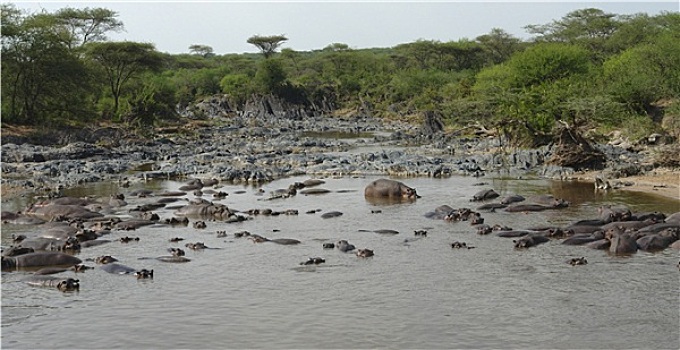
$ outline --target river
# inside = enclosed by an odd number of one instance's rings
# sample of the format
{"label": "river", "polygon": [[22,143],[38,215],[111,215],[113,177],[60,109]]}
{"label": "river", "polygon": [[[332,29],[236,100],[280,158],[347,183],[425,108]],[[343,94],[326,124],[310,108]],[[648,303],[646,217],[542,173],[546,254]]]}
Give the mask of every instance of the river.
{"label": "river", "polygon": [[[483,213],[486,224],[502,224],[518,229],[545,223],[561,225],[580,219],[595,218],[597,207],[603,204],[626,204],[634,211],[661,211],[667,214],[680,211],[679,201],[647,194],[621,191],[595,194],[592,184],[541,180],[483,179],[468,177],[399,179],[416,189],[422,197],[413,203],[377,204],[365,200],[362,189],[376,177],[324,178],[331,193],[265,201],[255,186],[225,185],[219,189],[230,194],[218,202],[240,210],[270,208],[274,210],[298,209],[299,215],[259,216],[241,223],[208,222],[205,230],[188,227],[147,227],[133,231],[113,231],[107,238],[113,242],[83,250],[77,255],[83,260],[107,254],[136,269],[154,269],[154,280],[138,280],[128,275],[113,275],[97,269],[77,274],[81,286],[79,292],[62,293],[57,290],[34,288],[22,282],[29,272],[2,273],[2,349],[92,349],[339,348],[541,348],[680,348],[680,317],[678,252],[670,249],[655,253],[640,252],[624,258],[580,246],[564,246],[557,240],[525,250],[514,249],[512,239],[478,235],[469,223],[427,219],[424,214],[445,203],[454,208],[477,206],[468,200],[480,189],[492,188],[501,194],[551,194],[572,201],[569,208],[533,213]],[[66,191],[67,196],[108,195],[120,191],[127,193],[142,186],[156,190],[175,190],[182,184],[174,181],[159,181],[124,189],[103,183]],[[172,264],[137,258],[167,255],[166,249],[198,241],[219,249],[186,250],[190,263]],[[322,247],[323,243],[341,240],[376,251],[370,259]],[[303,243],[293,246],[254,242],[233,235],[244,230],[271,238],[296,238]],[[2,225],[2,246],[11,245],[11,234],[37,235],[37,227]],[[310,177],[281,179],[260,187],[267,192]],[[299,265],[309,257],[324,257],[324,265]],[[392,229],[400,232],[393,236],[357,230]],[[567,259],[584,256],[588,265],[570,266]],[[451,249],[451,243],[457,239],[476,249]],[[321,213],[336,210],[344,215],[324,220]],[[140,237],[139,241],[125,244],[116,240],[123,236]],[[129,197],[130,205],[115,214],[125,216],[134,201]],[[414,230],[427,230],[427,237],[415,237]],[[158,210],[161,219],[173,216],[170,211]],[[22,202],[3,203],[3,211],[18,205]],[[181,243],[169,243],[170,237],[185,237]],[[216,231],[227,231],[227,237],[217,237]],[[482,180],[489,185],[472,186]]]}

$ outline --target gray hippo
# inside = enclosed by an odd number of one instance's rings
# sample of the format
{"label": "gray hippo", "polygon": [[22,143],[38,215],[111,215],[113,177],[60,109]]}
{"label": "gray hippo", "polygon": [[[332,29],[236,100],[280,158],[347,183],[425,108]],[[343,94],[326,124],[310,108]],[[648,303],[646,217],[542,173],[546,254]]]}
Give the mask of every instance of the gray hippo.
{"label": "gray hippo", "polygon": [[82,260],[71,255],[55,252],[35,252],[12,257],[2,257],[2,261],[1,265],[3,271],[21,268],[41,267],[50,266],[71,266],[82,263]]}
{"label": "gray hippo", "polygon": [[616,255],[628,255],[637,252],[638,248],[637,242],[630,236],[628,234],[616,232],[609,235],[608,237],[610,241],[609,253]]}
{"label": "gray hippo", "polygon": [[317,265],[323,263],[325,263],[325,259],[318,257],[311,258],[311,256],[307,261],[299,263],[301,264],[299,265]]}
{"label": "gray hippo", "polygon": [[79,240],[74,237],[70,237],[64,240],[61,240],[52,238],[38,237],[27,239],[22,241],[19,246],[26,248],[30,248],[36,251],[60,251],[71,250],[76,251],[81,249],[81,245]]}
{"label": "gray hippo", "polygon": [[331,218],[338,217],[343,215],[343,213],[338,211],[328,211],[330,212],[323,213],[320,217],[326,219]]}
{"label": "gray hippo", "polygon": [[473,195],[473,197],[470,201],[482,201],[496,198],[500,196],[499,194],[492,189],[485,189],[487,190],[482,190]]}
{"label": "gray hippo", "polygon": [[581,257],[579,258],[573,258],[567,261],[570,265],[575,266],[581,265],[585,265],[588,263],[585,257]]}
{"label": "gray hippo", "polygon": [[7,211],[2,211],[1,216],[1,220],[3,224],[29,225],[36,225],[44,223],[46,221],[41,219],[31,216],[20,213],[11,212]]}
{"label": "gray hippo", "polygon": [[134,275],[137,279],[153,279],[153,269],[151,270],[143,269],[135,272]]}
{"label": "gray hippo", "polygon": [[527,201],[532,203],[539,204],[554,208],[559,208],[568,207],[571,203],[561,198],[557,198],[551,195],[536,195],[528,198]]}
{"label": "gray hippo", "polygon": [[521,202],[525,200],[525,197],[524,197],[520,195],[509,195],[504,197],[503,197],[500,202],[502,204],[509,205],[509,204]]}
{"label": "gray hippo", "polygon": [[44,220],[54,220],[60,218],[64,218],[70,220],[81,220],[85,221],[96,218],[103,217],[105,216],[100,213],[91,211],[80,205],[69,205],[51,204],[44,206],[35,206],[28,209],[27,214],[32,215]]}
{"label": "gray hippo", "polygon": [[136,272],[137,270],[134,269],[125,265],[120,264],[116,262],[110,262],[112,263],[103,264],[100,268],[105,271],[109,273],[116,274],[131,274]]}
{"label": "gray hippo", "polygon": [[366,186],[364,192],[365,197],[370,198],[403,198],[412,199],[419,198],[415,189],[410,187],[399,181],[387,179],[378,179]]}
{"label": "gray hippo", "polygon": [[336,243],[336,246],[340,251],[345,252],[351,251],[355,249],[356,249],[354,245],[350,244],[348,241],[344,240],[341,240]]}
{"label": "gray hippo", "polygon": [[196,217],[200,217],[204,218],[209,217],[225,218],[235,214],[226,206],[221,204],[205,203],[195,204],[191,203],[193,204],[186,205],[179,208],[174,214],[180,216]]}
{"label": "gray hippo", "polygon": [[523,237],[517,240],[513,240],[515,247],[519,249],[532,247],[549,241],[549,238],[539,235],[531,234]]}
{"label": "gray hippo", "polygon": [[46,276],[36,275],[25,279],[26,283],[32,286],[41,287],[55,288],[62,292],[75,291],[79,291],[79,280],[71,278],[67,278],[51,276]]}

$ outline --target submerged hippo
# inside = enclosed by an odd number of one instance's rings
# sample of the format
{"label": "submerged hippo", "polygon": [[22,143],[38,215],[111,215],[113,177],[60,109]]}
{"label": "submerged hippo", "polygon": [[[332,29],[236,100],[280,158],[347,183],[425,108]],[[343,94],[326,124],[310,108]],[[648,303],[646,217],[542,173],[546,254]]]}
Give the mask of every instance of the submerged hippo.
{"label": "submerged hippo", "polygon": [[496,198],[500,196],[499,194],[492,189],[485,189],[487,190],[482,190],[473,195],[473,197],[470,201],[482,201]]}
{"label": "submerged hippo", "polygon": [[316,257],[312,258],[310,257],[307,261],[299,263],[301,264],[299,265],[317,265],[323,263],[325,263],[325,259],[324,259],[320,257]]}
{"label": "submerged hippo", "polygon": [[71,278],[65,278],[61,277],[49,276],[36,275],[30,277],[25,280],[26,283],[32,286],[40,287],[44,287],[55,288],[62,292],[73,291],[79,291],[79,280]]}
{"label": "submerged hippo", "polygon": [[358,249],[355,254],[359,257],[370,257],[374,256],[374,251],[366,248],[362,249]]}
{"label": "submerged hippo", "polygon": [[530,234],[523,237],[517,240],[513,240],[515,247],[519,249],[532,247],[549,241],[549,238],[539,235]]}
{"label": "submerged hippo", "polygon": [[354,245],[349,243],[347,240],[341,240],[337,242],[335,246],[341,251],[344,252],[352,251],[352,250],[356,249]]}
{"label": "submerged hippo", "polygon": [[135,271],[138,271],[133,268],[114,262],[106,264],[100,266],[101,269],[109,273],[116,274],[131,274],[137,272]]}
{"label": "submerged hippo", "polygon": [[62,253],[52,252],[35,252],[12,257],[2,257],[2,270],[9,270],[19,268],[53,266],[71,266],[82,263],[82,260],[74,256]]}
{"label": "submerged hippo", "polygon": [[412,199],[419,198],[415,189],[408,186],[401,182],[388,179],[378,179],[366,186],[364,191],[365,197],[386,198],[405,198]]}

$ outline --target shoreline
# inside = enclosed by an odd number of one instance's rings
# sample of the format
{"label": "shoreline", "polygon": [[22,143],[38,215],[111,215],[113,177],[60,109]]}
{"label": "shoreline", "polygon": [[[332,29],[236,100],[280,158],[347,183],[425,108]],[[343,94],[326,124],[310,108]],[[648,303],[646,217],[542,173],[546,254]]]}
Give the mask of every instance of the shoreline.
{"label": "shoreline", "polygon": [[[680,171],[666,168],[658,168],[643,175],[638,175],[613,179],[622,183],[631,183],[631,185],[618,188],[612,191],[618,191],[622,190],[626,191],[641,192],[656,195],[667,198],[674,199],[680,202]],[[595,183],[595,178],[599,175],[600,171],[582,171],[574,174],[574,179],[588,182]]]}

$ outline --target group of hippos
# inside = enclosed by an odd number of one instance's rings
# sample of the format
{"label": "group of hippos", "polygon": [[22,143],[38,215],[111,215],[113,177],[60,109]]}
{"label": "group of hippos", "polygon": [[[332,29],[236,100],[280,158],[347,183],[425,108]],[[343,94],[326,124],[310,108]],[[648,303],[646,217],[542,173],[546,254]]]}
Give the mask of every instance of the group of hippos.
{"label": "group of hippos", "polygon": [[[209,187],[217,184],[216,180],[196,180],[187,183],[177,191],[154,193],[149,190],[132,190],[127,196],[155,200],[138,205],[129,205],[124,195],[116,194],[105,200],[69,197],[52,198],[31,205],[22,212],[2,212],[2,224],[40,225],[40,233],[33,237],[13,236],[14,244],[2,250],[2,271],[27,269],[36,271],[25,280],[31,286],[54,288],[64,292],[79,290],[79,279],[53,276],[66,271],[83,272],[94,267],[86,266],[81,259],[73,255],[82,249],[110,242],[105,236],[115,230],[131,230],[150,225],[189,226],[189,217],[232,222],[239,222],[257,215],[296,215],[298,210],[275,211],[268,209],[253,209],[242,212],[200,197],[213,194],[213,198],[222,198],[226,195]],[[567,245],[581,245],[619,255],[633,254],[639,250],[658,251],[670,247],[680,250],[680,213],[666,214],[657,212],[635,213],[624,206],[601,206],[596,217],[571,223],[565,226],[544,226],[519,229],[485,223],[481,213],[502,210],[512,213],[521,213],[560,209],[571,205],[568,201],[548,195],[528,197],[511,195],[499,199],[500,195],[490,188],[476,193],[470,202],[484,202],[476,208],[453,208],[445,204],[423,215],[428,218],[456,222],[468,221],[480,236],[494,233],[500,237],[512,238],[516,249],[525,249],[553,240],[560,240]],[[368,184],[363,191],[366,198],[401,200],[415,200],[420,197],[415,189],[399,181],[388,179],[378,179]],[[153,270],[135,269],[119,263],[113,256],[100,256],[91,260],[103,271],[114,274],[129,274],[141,279],[153,278]],[[325,191],[314,187],[325,182],[316,178],[301,182],[297,182],[285,189],[272,192],[270,199],[292,196],[299,191],[314,193]],[[362,258],[374,256],[374,251],[368,248],[358,249],[345,239],[334,243],[323,243],[323,248],[351,252]],[[246,237],[256,243],[268,242],[285,245],[300,244],[299,240],[287,238],[269,238],[243,231],[233,234],[237,238]],[[168,248],[168,255],[138,258],[173,263],[190,262],[182,248]],[[174,209],[174,217],[162,219],[153,211],[160,208]],[[212,249],[201,242],[185,243],[184,248],[195,250]],[[326,262],[322,257],[311,257],[300,265],[318,265]],[[572,265],[587,265],[585,257],[575,257],[566,262]],[[113,213],[127,207],[132,218],[123,219]],[[451,248],[473,249],[464,242],[451,242]],[[196,220],[192,226],[198,230],[206,227],[204,221]],[[341,212],[332,211],[323,214],[324,219],[339,216]],[[118,240],[124,244],[140,238],[126,236]],[[188,201],[182,197],[192,190],[197,198]],[[420,230],[413,232],[417,236],[425,236],[428,232]],[[225,237],[227,231],[217,231],[218,236]],[[177,237],[169,240],[176,243],[184,239]]]}

